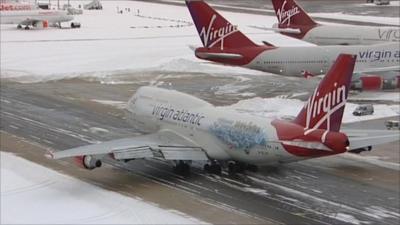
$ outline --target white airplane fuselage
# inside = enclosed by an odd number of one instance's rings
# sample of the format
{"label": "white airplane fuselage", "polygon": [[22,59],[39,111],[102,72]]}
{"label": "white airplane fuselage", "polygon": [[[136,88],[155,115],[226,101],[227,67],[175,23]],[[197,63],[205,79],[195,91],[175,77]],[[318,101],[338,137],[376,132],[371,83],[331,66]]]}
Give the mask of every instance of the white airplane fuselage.
{"label": "white airplane fuselage", "polygon": [[400,28],[392,27],[380,27],[358,26],[343,26],[325,25],[321,25],[310,29],[304,36],[302,40],[319,45],[367,45],[383,43],[388,42],[400,42]]}
{"label": "white airplane fuselage", "polygon": [[270,121],[265,118],[219,109],[208,103],[195,97],[175,91],[149,87],[141,87],[128,103],[128,114],[129,120],[133,126],[142,131],[148,133],[153,133],[163,129],[171,130],[183,136],[191,142],[205,150],[210,157],[217,160],[235,160],[256,165],[270,165],[308,159],[305,157],[297,157],[288,153],[279,142],[275,128],[272,126]]}
{"label": "white airplane fuselage", "polygon": [[265,50],[253,59],[248,64],[242,66],[252,69],[288,76],[301,76],[305,71],[315,75],[324,74],[332,65],[339,54],[344,53],[357,55],[357,59],[354,72],[362,72],[375,69],[373,68],[386,68],[395,67],[400,64],[400,51],[398,43],[387,43],[385,44],[381,44],[369,46],[329,46],[285,47],[279,47],[272,49]]}
{"label": "white airplane fuselage", "polygon": [[1,24],[15,24],[28,25],[32,24],[28,21],[46,21],[51,24],[55,24],[58,23],[71,21],[73,18],[72,16],[67,14],[67,12],[58,10],[44,10],[37,9],[31,10],[1,11],[0,14],[1,20]]}

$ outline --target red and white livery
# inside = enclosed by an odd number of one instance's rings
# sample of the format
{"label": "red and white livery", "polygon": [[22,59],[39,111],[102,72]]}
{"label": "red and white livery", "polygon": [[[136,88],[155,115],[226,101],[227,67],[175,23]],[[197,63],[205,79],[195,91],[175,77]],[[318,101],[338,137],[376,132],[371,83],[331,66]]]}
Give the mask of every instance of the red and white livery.
{"label": "red and white livery", "polygon": [[30,27],[41,28],[46,28],[49,26],[53,25],[61,27],[61,23],[71,21],[75,17],[68,15],[67,11],[55,10],[43,10],[39,8],[35,5],[21,2],[22,3],[15,3],[5,1],[0,3],[0,24],[17,24],[18,29],[23,27],[28,30]]}
{"label": "red and white livery", "polygon": [[304,9],[297,4],[295,0],[272,0],[273,6],[279,23],[275,25],[272,29],[285,35],[319,45],[365,45],[389,42],[400,42],[400,27],[383,27],[361,26],[328,25],[320,24],[315,21],[306,13]]}
{"label": "red and white livery", "polygon": [[[259,166],[280,164],[354,151],[359,152],[373,145],[399,140],[399,132],[358,130],[354,131],[341,129],[342,119],[356,57],[352,55],[341,55],[313,93],[296,118],[292,121],[265,118],[218,108],[205,101],[185,93],[153,87],[141,87],[129,101],[127,107],[129,120],[135,128],[149,134],[126,138],[50,153],[49,157],[56,159],[75,156],[80,166],[91,169],[101,166],[101,161],[104,156],[109,156],[114,159],[124,161],[135,159],[155,158],[175,162],[175,171],[184,174],[189,172],[191,162],[196,160],[209,161],[203,168],[210,172],[221,173],[221,165],[227,165],[230,172],[238,172],[245,168],[255,169]],[[209,44],[216,38],[212,37]],[[226,33],[233,32],[226,29]]]}
{"label": "red and white livery", "polygon": [[[354,71],[357,73],[390,71],[400,69],[400,54],[399,43],[393,42],[382,44],[363,46],[344,46],[340,45],[324,46],[300,46],[280,47],[274,46],[266,42],[262,46],[253,42],[228,21],[206,3],[201,0],[187,0],[186,3],[194,22],[203,45],[195,50],[196,57],[206,60],[228,65],[239,66],[286,76],[311,76],[325,74],[335,61],[339,54],[343,53],[357,55],[357,59]],[[296,21],[294,17],[298,15],[299,10],[294,10],[287,12],[281,12],[281,20],[292,25]]]}

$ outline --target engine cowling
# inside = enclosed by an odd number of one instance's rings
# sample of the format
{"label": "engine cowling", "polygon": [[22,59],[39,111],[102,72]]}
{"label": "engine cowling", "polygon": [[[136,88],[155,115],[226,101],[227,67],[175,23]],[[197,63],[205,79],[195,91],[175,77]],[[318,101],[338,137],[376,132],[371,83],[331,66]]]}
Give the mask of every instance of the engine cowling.
{"label": "engine cowling", "polygon": [[49,24],[47,20],[42,20],[44,21],[39,21],[33,24],[33,27],[40,28],[48,28]]}
{"label": "engine cowling", "polygon": [[79,156],[75,157],[75,161],[77,165],[83,168],[90,170],[100,167],[101,167],[102,163],[101,160],[98,159],[90,155],[85,155],[83,156]]}
{"label": "engine cowling", "polygon": [[382,89],[383,81],[382,77],[378,76],[365,76],[360,78],[362,86],[362,90],[378,90]]}
{"label": "engine cowling", "polygon": [[379,76],[364,76],[352,84],[352,89],[359,90],[368,91],[387,90],[391,90],[400,88],[400,76],[388,79],[384,79],[383,77]]}

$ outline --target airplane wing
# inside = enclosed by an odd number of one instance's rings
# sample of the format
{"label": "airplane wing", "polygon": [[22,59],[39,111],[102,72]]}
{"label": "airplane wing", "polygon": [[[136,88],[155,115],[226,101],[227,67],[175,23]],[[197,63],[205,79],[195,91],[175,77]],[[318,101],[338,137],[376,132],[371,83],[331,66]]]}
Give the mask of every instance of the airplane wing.
{"label": "airplane wing", "polygon": [[41,22],[41,20],[33,19],[26,19],[24,20],[18,24],[25,25],[23,26],[33,25],[39,22]]}
{"label": "airplane wing", "polygon": [[377,130],[359,130],[347,129],[343,129],[342,132],[344,133],[348,136],[350,144],[349,146],[349,150],[352,150],[362,148],[393,142],[400,140],[400,133],[399,131]]}
{"label": "airplane wing", "polygon": [[48,153],[49,158],[58,159],[70,157],[89,155],[97,155],[102,156],[108,154],[112,155],[112,157],[119,160],[124,159],[153,158],[159,158],[169,160],[208,160],[208,157],[206,153],[203,149],[186,138],[170,130],[163,130],[156,133],[129,138],[119,139],[96,144],[88,145],[61,151]]}
{"label": "airplane wing", "polygon": [[395,65],[397,66],[380,67],[372,68],[361,68],[354,71],[354,73],[366,73],[371,72],[369,73],[380,72],[397,71],[399,71],[400,69],[400,65]]}

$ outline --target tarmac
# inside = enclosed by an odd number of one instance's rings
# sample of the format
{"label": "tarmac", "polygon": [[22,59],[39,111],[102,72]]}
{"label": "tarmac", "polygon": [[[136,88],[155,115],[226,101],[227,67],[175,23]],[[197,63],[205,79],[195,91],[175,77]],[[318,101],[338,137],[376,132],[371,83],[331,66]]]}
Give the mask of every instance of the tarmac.
{"label": "tarmac", "polygon": [[[248,172],[232,177],[225,172],[220,176],[212,175],[203,172],[200,164],[194,164],[191,177],[182,177],[173,173],[171,165],[167,162],[156,160],[136,160],[125,163],[108,159],[104,160],[104,167],[90,171],[79,168],[70,160],[53,161],[44,157],[45,150],[57,151],[96,142],[131,136],[140,135],[139,131],[133,130],[126,121],[123,107],[100,104],[96,99],[125,102],[139,86],[154,83],[153,78],[149,75],[133,78],[129,84],[107,84],[97,81],[81,79],[63,80],[44,83],[23,84],[3,80],[1,84],[1,151],[13,152],[24,158],[57,170],[104,188],[130,196],[136,196],[169,209],[175,209],[212,224],[350,224],[354,221],[366,221],[372,224],[396,224],[400,223],[399,204],[400,187],[399,166],[399,142],[380,146],[368,153],[355,156],[350,154],[311,160],[269,168],[263,168],[257,173]],[[180,87],[185,91],[218,105],[230,104],[244,97],[239,95],[216,94],[216,86],[222,86],[236,81],[232,78],[214,77],[203,74],[201,80],[207,80],[208,85],[197,83],[198,89],[186,83],[195,83],[189,75],[189,79],[165,77],[156,80],[166,86]],[[384,119],[378,121],[349,124],[348,127],[366,129],[383,128]],[[364,158],[380,156],[383,160],[370,162]],[[202,89],[215,91],[203,92]],[[268,84],[268,76],[264,83]],[[261,86],[258,91],[265,89]]]}

